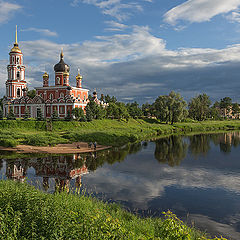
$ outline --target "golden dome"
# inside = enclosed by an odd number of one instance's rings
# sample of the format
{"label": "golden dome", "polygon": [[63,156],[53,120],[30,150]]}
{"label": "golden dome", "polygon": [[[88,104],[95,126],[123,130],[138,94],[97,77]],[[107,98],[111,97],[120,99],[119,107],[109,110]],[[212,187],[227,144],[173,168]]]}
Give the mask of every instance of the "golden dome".
{"label": "golden dome", "polygon": [[19,45],[15,43],[13,49],[12,47],[11,52],[18,53],[22,53],[18,46]]}
{"label": "golden dome", "polygon": [[65,76],[69,76],[69,72],[66,72],[66,71],[62,74]]}
{"label": "golden dome", "polygon": [[81,80],[82,78],[82,76],[80,74],[80,69],[78,69],[78,75],[76,76],[76,80]]}
{"label": "golden dome", "polygon": [[43,75],[43,78],[48,78],[49,76],[46,71]]}

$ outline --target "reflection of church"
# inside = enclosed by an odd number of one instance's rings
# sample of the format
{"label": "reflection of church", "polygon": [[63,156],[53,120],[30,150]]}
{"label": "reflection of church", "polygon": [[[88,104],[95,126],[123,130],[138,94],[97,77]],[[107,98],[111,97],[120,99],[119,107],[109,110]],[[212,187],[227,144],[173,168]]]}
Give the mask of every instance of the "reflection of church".
{"label": "reflection of church", "polygon": [[81,185],[81,176],[88,173],[88,170],[84,160],[79,154],[75,154],[70,156],[48,156],[40,159],[40,161],[37,159],[31,159],[26,161],[22,159],[15,160],[15,162],[7,161],[6,172],[6,176],[10,179],[16,180],[22,182],[26,179],[27,170],[32,167],[34,168],[36,176],[43,178],[43,187],[46,191],[49,187],[49,179],[54,177],[55,183],[55,189],[60,191],[65,189],[69,191],[70,185],[70,180],[75,179],[75,185],[78,189]]}

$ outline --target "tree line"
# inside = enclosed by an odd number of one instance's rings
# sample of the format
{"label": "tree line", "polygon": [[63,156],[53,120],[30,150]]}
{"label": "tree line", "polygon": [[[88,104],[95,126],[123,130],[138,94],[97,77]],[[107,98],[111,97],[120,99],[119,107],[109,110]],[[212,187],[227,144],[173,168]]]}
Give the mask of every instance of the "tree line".
{"label": "tree line", "polygon": [[[141,106],[136,102],[128,103],[119,102],[116,97],[107,95],[101,95],[100,102],[108,103],[107,105],[97,104],[94,97],[90,95],[89,96],[87,105],[84,112],[82,108],[74,108],[72,112],[68,111],[65,120],[90,121],[94,119],[116,119],[120,120],[124,118],[127,122],[129,118],[155,118],[163,122],[172,124],[175,122],[185,121],[187,118],[198,121],[203,121],[208,119],[219,120],[230,117],[234,118],[238,115],[240,115],[240,108],[238,103],[233,103],[231,97],[225,97],[216,102],[212,103],[209,96],[206,94],[200,94],[190,100],[188,104],[180,94],[172,91],[167,95],[160,95],[152,104],[146,103]],[[52,120],[58,120],[58,115],[56,111],[53,111],[52,116]],[[37,113],[37,120],[43,120],[41,109]],[[7,119],[15,119],[12,108]],[[29,114],[27,111],[23,118],[29,119]],[[0,107],[0,119],[3,119],[3,113]]]}

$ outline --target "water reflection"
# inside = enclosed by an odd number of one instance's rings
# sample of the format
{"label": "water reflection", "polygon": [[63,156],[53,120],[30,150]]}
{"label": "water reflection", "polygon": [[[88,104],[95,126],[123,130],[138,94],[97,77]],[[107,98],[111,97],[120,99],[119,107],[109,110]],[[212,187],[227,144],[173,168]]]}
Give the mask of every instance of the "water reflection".
{"label": "water reflection", "polygon": [[41,188],[49,192],[67,190],[71,187],[79,189],[81,185],[88,190],[93,190],[104,195],[106,200],[110,199],[121,203],[132,210],[136,209],[139,213],[147,215],[157,215],[161,212],[170,209],[183,219],[187,216],[195,221],[197,226],[213,234],[225,235],[234,239],[240,239],[240,165],[239,156],[240,132],[226,132],[228,133],[186,136],[171,136],[159,139],[153,142],[144,142],[104,151],[85,154],[77,154],[65,156],[54,156],[19,158],[12,160],[4,158],[0,163],[1,168],[6,177],[19,181],[40,179]]}
{"label": "water reflection", "polygon": [[160,139],[156,141],[156,146],[154,155],[156,159],[157,160],[161,163],[166,163],[170,166],[174,167],[175,166],[180,165],[181,161],[186,157],[187,151],[187,142],[183,141],[181,136],[171,136],[169,137]]}

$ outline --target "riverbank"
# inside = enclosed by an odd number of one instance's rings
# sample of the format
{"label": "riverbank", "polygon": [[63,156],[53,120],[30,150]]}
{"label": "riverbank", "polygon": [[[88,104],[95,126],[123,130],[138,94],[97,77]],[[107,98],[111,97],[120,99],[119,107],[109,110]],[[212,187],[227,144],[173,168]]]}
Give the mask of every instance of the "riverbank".
{"label": "riverbank", "polygon": [[82,122],[72,121],[68,122],[64,121],[56,121],[52,122],[52,131],[46,131],[46,121],[36,121],[32,120],[28,121],[18,120],[4,120],[0,121],[0,146],[7,147],[15,147],[18,145],[45,146],[55,146],[58,144],[69,144],[75,142],[96,142],[101,145],[106,146],[121,146],[127,143],[137,141],[150,139],[166,135],[175,134],[182,134],[226,130],[236,130],[240,129],[240,120],[224,121],[207,121],[199,122],[177,123],[170,125],[162,123],[154,119],[131,119],[128,121],[122,121],[105,119],[103,120],[96,120],[89,122]]}
{"label": "riverbank", "polygon": [[0,183],[0,215],[1,219],[0,232],[0,239],[38,239],[127,239],[170,239],[168,240],[179,239],[199,240],[210,239],[195,229],[187,226],[174,215],[169,212],[162,218],[141,218],[124,210],[119,206],[115,204],[104,203],[94,198],[87,196],[68,193],[67,192],[51,194],[47,194],[38,190],[28,185],[11,181],[2,181]]}
{"label": "riverbank", "polygon": [[58,144],[55,146],[40,146],[22,145],[18,145],[15,147],[4,147],[0,146],[0,151],[12,151],[18,153],[31,153],[50,154],[61,154],[80,153],[85,153],[90,152],[104,150],[112,147],[108,146],[96,145],[95,149],[93,145],[89,148],[88,143],[82,142],[73,142],[75,143],[65,144]]}

